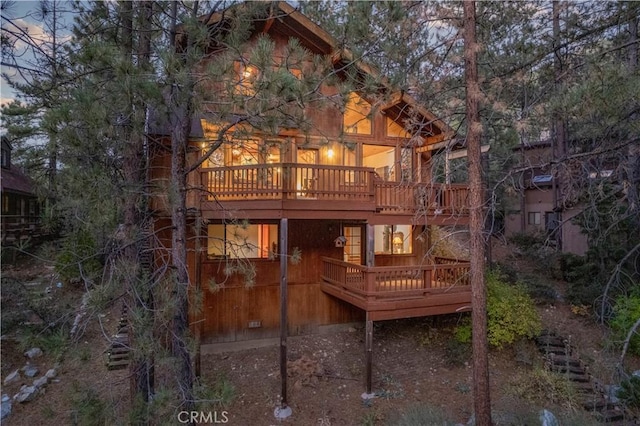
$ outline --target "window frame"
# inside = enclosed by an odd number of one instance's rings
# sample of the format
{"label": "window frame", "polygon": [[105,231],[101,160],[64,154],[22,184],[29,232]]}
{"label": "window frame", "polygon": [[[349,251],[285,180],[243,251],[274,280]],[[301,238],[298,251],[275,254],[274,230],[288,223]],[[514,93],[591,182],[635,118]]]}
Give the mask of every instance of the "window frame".
{"label": "window frame", "polygon": [[[379,234],[383,236],[381,240],[382,242],[382,251],[378,251],[377,247],[377,241],[374,245],[374,256],[411,256],[415,254],[415,250],[413,238],[414,230],[415,226],[404,224],[382,224],[373,226],[378,227],[390,227],[390,230],[384,230],[380,233],[375,229],[373,234],[377,237]],[[408,251],[399,252],[396,251],[394,241],[396,234],[404,234],[405,230],[404,227],[407,227],[408,235],[403,235],[402,244],[403,246],[408,243]],[[385,239],[384,234],[388,232],[386,244],[388,244],[390,251],[386,252],[384,251],[385,243]],[[403,227],[400,229],[397,227]]]}
{"label": "window frame", "polygon": [[[277,259],[279,254],[279,224],[274,222],[246,223],[228,223],[208,222],[206,229],[206,240],[205,259],[209,261],[226,260],[268,261]],[[241,243],[229,240],[229,228],[236,227],[241,229],[245,227],[247,228],[257,226],[257,234],[264,238],[265,227],[275,226],[274,235],[267,236],[267,245],[276,244],[273,251],[271,247],[265,250],[258,245],[249,246],[249,250],[257,252],[259,256],[237,255],[246,249],[240,247]],[[222,226],[222,240],[221,242],[223,254],[210,253],[211,245],[210,234],[210,226]],[[230,250],[231,244],[238,244],[239,248],[235,253]],[[266,229],[267,233],[270,230]]]}
{"label": "window frame", "polygon": [[542,224],[541,221],[541,212],[534,211],[530,211],[529,213],[528,211],[527,224],[530,225],[539,226]]}

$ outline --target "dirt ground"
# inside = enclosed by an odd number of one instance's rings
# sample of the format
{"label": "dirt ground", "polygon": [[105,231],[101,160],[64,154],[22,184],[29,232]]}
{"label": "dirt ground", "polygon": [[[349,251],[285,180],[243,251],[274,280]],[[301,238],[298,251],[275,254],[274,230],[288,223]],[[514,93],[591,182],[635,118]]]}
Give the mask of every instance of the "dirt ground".
{"label": "dirt ground", "polygon": [[[202,380],[209,388],[223,389],[225,397],[221,403],[207,410],[211,415],[209,424],[252,425],[398,425],[400,415],[420,406],[439,410],[448,421],[466,424],[472,414],[472,360],[468,347],[452,344],[453,329],[459,318],[454,315],[380,322],[374,325],[373,382],[374,399],[365,401],[360,397],[364,390],[364,329],[358,324],[325,334],[288,338],[289,373],[287,398],[293,414],[285,420],[276,420],[273,413],[280,400],[279,349],[277,345],[219,353],[204,353],[201,358]],[[46,387],[46,392],[31,402],[13,405],[12,413],[2,425],[126,424],[127,420],[129,383],[126,370],[107,371],[103,352],[108,346],[107,337],[114,333],[119,315],[119,308],[115,305],[111,310],[94,315],[79,340],[58,360],[49,353],[33,361],[42,374],[59,362],[57,378]],[[540,409],[548,408],[567,424],[597,424],[590,415],[543,391],[529,393],[542,364],[537,349],[530,341],[502,350],[492,350],[490,354],[490,375],[494,420],[497,425],[534,424]],[[539,306],[544,325],[569,339],[591,371],[603,384],[612,383],[616,377],[613,369],[619,354],[606,346],[606,330],[583,316],[575,314],[567,304],[560,300]],[[14,335],[5,335],[1,340],[2,380],[12,371],[23,366],[26,360]],[[9,275],[24,280],[41,279],[43,287],[51,284],[51,271],[28,263],[16,269],[3,268],[3,276]],[[52,298],[79,307],[82,289],[62,289],[54,290]],[[27,380],[2,386],[2,393],[12,397]],[[92,411],[98,408],[108,415],[106,421],[92,423]],[[626,367],[640,370],[640,359],[630,358]],[[181,424],[178,412],[161,424]],[[3,293],[3,310],[7,304]]]}

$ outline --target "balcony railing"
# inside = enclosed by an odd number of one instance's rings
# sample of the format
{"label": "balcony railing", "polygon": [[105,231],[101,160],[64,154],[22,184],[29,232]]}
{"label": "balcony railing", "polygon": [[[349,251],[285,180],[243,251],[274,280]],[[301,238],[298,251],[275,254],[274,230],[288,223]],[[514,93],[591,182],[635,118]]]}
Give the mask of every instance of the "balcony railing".
{"label": "balcony railing", "polygon": [[348,263],[337,259],[323,258],[323,266],[322,279],[326,282],[344,288],[344,289],[364,298],[376,298],[418,296],[434,291],[441,292],[456,287],[466,287],[470,286],[469,275],[469,263],[459,263],[405,266],[370,267]]}
{"label": "balcony railing", "polygon": [[29,215],[1,215],[1,238],[3,242],[9,242],[31,238],[38,237],[42,234],[41,219],[39,216]]}
{"label": "balcony railing", "polygon": [[394,214],[412,214],[422,211],[426,213],[455,215],[466,214],[467,210],[468,186],[459,184],[403,183],[385,181],[379,178],[372,168],[284,163],[262,164],[201,169],[201,185],[204,191],[206,200],[230,201],[253,200],[308,200],[370,202],[374,206],[376,212]]}

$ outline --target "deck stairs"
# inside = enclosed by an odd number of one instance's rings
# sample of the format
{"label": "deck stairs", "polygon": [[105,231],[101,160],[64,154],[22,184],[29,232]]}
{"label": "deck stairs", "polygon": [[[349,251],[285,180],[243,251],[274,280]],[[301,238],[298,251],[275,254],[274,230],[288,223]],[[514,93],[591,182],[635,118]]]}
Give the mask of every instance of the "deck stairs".
{"label": "deck stairs", "polygon": [[129,333],[128,314],[127,305],[123,304],[120,318],[118,322],[117,333],[112,337],[110,345],[106,352],[107,358],[107,366],[108,370],[115,370],[126,369],[129,364],[130,354]]}
{"label": "deck stairs", "polygon": [[[128,319],[128,308],[126,303],[123,303],[122,312],[118,324],[116,333],[111,340],[111,344],[106,351],[107,359],[107,369],[112,370],[126,369],[129,365],[131,354],[131,343],[129,335],[130,327]],[[147,226],[140,244],[140,255],[139,259],[142,275],[150,279],[153,269],[153,262],[152,235]]]}
{"label": "deck stairs", "polygon": [[593,415],[599,421],[611,425],[628,425],[630,420],[628,414],[621,405],[613,403],[605,397],[604,390],[598,381],[590,373],[587,365],[582,362],[571,345],[569,340],[545,330],[536,340],[536,344],[545,359],[547,368],[555,373],[564,375],[571,382],[578,393],[582,408]]}

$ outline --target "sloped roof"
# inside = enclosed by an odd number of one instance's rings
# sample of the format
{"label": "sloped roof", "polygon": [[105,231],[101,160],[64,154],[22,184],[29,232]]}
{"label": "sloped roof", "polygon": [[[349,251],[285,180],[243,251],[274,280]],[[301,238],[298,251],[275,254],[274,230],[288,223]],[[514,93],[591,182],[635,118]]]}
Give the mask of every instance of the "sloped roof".
{"label": "sloped roof", "polygon": [[[296,37],[301,43],[313,53],[327,55],[331,55],[333,62],[336,67],[349,64],[357,67],[359,72],[373,76],[380,82],[383,89],[391,100],[381,107],[382,111],[396,121],[404,122],[412,113],[418,113],[422,118],[418,130],[422,136],[430,137],[426,144],[436,143],[454,137],[455,131],[423,106],[414,98],[406,92],[394,90],[388,83],[372,66],[361,60],[354,60],[353,54],[347,49],[340,47],[340,43],[330,34],[287,2],[280,1],[271,3],[266,15],[256,17],[254,21],[254,32],[281,34],[288,37]],[[233,16],[236,9],[245,6],[241,4],[229,8],[222,12],[212,14],[201,17],[209,25],[217,24]]]}
{"label": "sloped roof", "polygon": [[5,192],[20,193],[30,195],[34,195],[34,185],[30,178],[24,174],[21,170],[15,167],[9,168],[2,168],[0,173],[1,189],[3,193]]}

